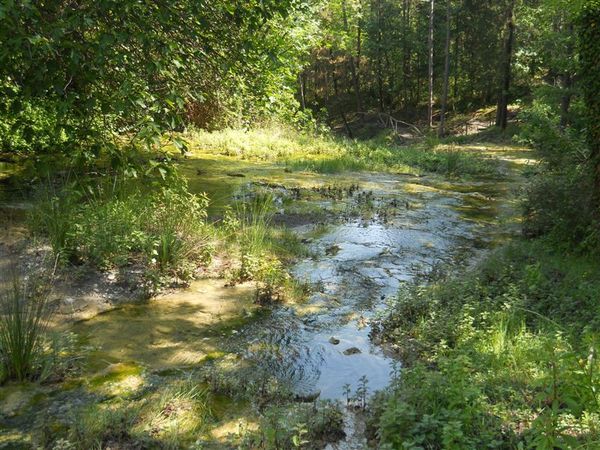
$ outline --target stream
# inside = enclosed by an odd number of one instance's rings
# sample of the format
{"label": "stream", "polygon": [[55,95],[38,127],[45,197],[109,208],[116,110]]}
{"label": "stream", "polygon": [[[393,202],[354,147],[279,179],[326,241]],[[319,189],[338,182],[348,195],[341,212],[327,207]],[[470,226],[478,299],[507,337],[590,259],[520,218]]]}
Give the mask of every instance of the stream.
{"label": "stream", "polygon": [[[213,389],[209,407],[214,421],[204,437],[221,449],[245,427],[257,426],[257,410],[267,405],[236,400],[236,392],[254,392],[257,384],[278,381],[274,393],[291,392],[299,401],[330,400],[345,404],[363,396],[363,402],[402,373],[401,363],[390,348],[381,345],[372,329],[405,284],[425,283],[439,272],[469,270],[483,254],[519,230],[517,198],[513,191],[522,182],[521,169],[531,162],[528,150],[475,146],[471,149],[498,159],[502,176],[495,179],[457,180],[440,176],[362,172],[330,174],[286,170],[279,164],[250,162],[212,155],[199,156],[181,164],[193,192],[206,192],[213,202],[208,213],[218,218],[232,201],[268,194],[275,208],[273,225],[287,227],[303,244],[301,255],[287,269],[306,295],[300,300],[262,305],[255,303],[256,288],[253,282],[232,286],[221,277],[196,280],[186,289],[176,290],[147,302],[107,304],[93,311],[83,320],[77,320],[89,305],[72,301],[73,312],[64,311],[64,332],[75,344],[81,361],[81,371],[66,383],[4,386],[0,394],[0,423],[8,432],[0,432],[0,444],[31,439],[31,429],[50,418],[50,427],[65,428],[84,405],[121,399],[126,405],[132,398],[143,403],[155,390],[199,374],[203,388]],[[325,448],[332,450],[367,448],[364,418],[358,408],[343,408],[346,438]],[[89,297],[93,306],[106,300],[102,297]],[[22,211],[9,203],[6,211]],[[255,385],[246,391],[244,385]]]}
{"label": "stream", "polygon": [[358,174],[311,177],[308,186],[299,174],[285,185],[251,181],[241,188],[247,191],[269,192],[280,207],[277,219],[290,221],[293,231],[303,238],[311,254],[291,267],[292,276],[311,286],[307,301],[265,308],[253,306],[251,289],[244,286],[229,288],[215,280],[196,281],[188,290],[173,293],[146,304],[134,305],[105,313],[77,325],[75,330],[97,348],[93,356],[100,369],[105,362],[117,363],[129,360],[154,369],[190,366],[215,350],[232,353],[256,365],[302,397],[343,400],[349,390],[354,393],[362,382],[371,393],[388,385],[395,360],[370,339],[371,320],[384,310],[388,301],[394,298],[402,285],[437,268],[467,264],[478,249],[487,248],[501,237],[494,233],[509,184],[496,181],[447,183],[438,178],[363,173]]}
{"label": "stream", "polygon": [[[85,347],[86,365],[81,381],[60,388],[6,389],[1,414],[20,423],[41,406],[54,417],[69,417],[70,408],[75,408],[84,398],[145,395],[147,388],[169,384],[169,377],[202,367],[205,361],[235,361],[231,374],[243,380],[248,373],[238,367],[255,368],[255,378],[267,373],[301,400],[325,399],[345,401],[360,390],[365,397],[387,386],[400,369],[400,363],[372,338],[372,322],[396,296],[402,286],[436,271],[468,267],[482,250],[490,248],[511,232],[514,208],[510,203],[512,180],[449,181],[440,177],[367,173],[324,175],[303,172],[285,173],[275,166],[270,172],[251,173],[246,177],[222,177],[223,182],[236,183],[225,188],[235,195],[270,194],[277,208],[273,222],[287,225],[306,245],[308,255],[297,260],[289,270],[292,277],[309,288],[306,300],[261,307],[254,302],[254,286],[248,283],[229,288],[223,279],[197,280],[187,289],[161,296],[149,302],[125,305],[77,323],[70,328]],[[249,412],[233,402],[214,408],[223,430],[210,432],[217,441],[236,431]],[[345,409],[345,440],[327,448],[346,449],[366,447],[361,421],[351,409]]]}
{"label": "stream", "polygon": [[371,320],[383,311],[402,285],[437,268],[467,264],[479,249],[490,247],[501,236],[494,232],[509,184],[496,181],[447,183],[440,178],[363,173],[329,176],[312,176],[308,185],[299,174],[285,185],[251,181],[242,186],[243,190],[271,194],[280,208],[275,219],[291,222],[292,229],[307,245],[311,256],[299,260],[290,270],[296,279],[311,286],[307,301],[263,308],[252,303],[252,289],[247,286],[227,287],[217,280],[199,280],[186,290],[167,295],[146,304],[132,305],[102,314],[75,327],[76,333],[86,337],[97,350],[92,354],[98,369],[107,363],[134,362],[153,369],[190,367],[215,350],[235,354],[267,372],[302,397],[341,400],[358,389],[362,381],[370,393],[388,386],[395,360],[371,340]]}
{"label": "stream", "polygon": [[[307,240],[312,256],[298,262],[291,270],[295,278],[308,283],[313,289],[306,304],[281,306],[263,319],[247,325],[235,335],[239,344],[253,350],[242,350],[243,356],[254,361],[285,382],[290,383],[299,395],[324,399],[340,400],[366,383],[369,393],[387,387],[394,369],[394,359],[370,339],[372,319],[384,311],[388,301],[394,298],[402,285],[437,268],[466,264],[476,249],[488,248],[498,237],[491,231],[499,208],[498,197],[503,194],[505,186],[496,182],[442,183],[438,180],[377,174],[359,174],[353,180],[359,187],[356,192],[342,200],[302,199],[295,201],[311,203],[313,208],[329,209],[341,201],[347,204],[341,220],[329,226],[316,238]],[[301,236],[313,231],[314,225],[300,225],[293,230]]]}

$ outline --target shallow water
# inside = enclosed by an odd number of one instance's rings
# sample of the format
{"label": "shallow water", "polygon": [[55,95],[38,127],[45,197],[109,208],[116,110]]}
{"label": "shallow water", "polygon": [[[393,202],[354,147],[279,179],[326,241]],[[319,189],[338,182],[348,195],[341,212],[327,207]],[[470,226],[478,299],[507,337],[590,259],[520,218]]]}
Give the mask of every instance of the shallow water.
{"label": "shallow water", "polygon": [[[387,300],[395,296],[402,284],[429,272],[438,265],[453,264],[471,254],[474,248],[488,247],[494,239],[491,230],[498,213],[499,196],[506,194],[499,183],[448,183],[436,179],[364,173],[324,177],[310,174],[308,187],[299,198],[288,199],[289,191],[279,185],[269,187],[247,180],[242,185],[245,191],[270,189],[278,204],[288,205],[279,212],[284,217],[287,211],[303,211],[310,216],[319,210],[329,211],[330,222],[325,232],[309,241],[312,257],[298,262],[291,270],[294,277],[311,285],[312,294],[305,303],[275,306],[269,314],[258,314],[248,286],[234,289],[224,287],[223,281],[207,280],[194,283],[190,289],[153,300],[147,304],[131,306],[103,314],[76,326],[76,332],[95,348],[92,367],[99,369],[109,363],[132,361],[153,369],[194,366],[212,352],[232,352],[256,364],[302,396],[318,394],[325,399],[343,399],[346,384],[353,393],[358,388],[361,377],[366,377],[369,392],[383,388],[389,383],[394,360],[370,340],[370,320],[385,308]],[[359,185],[358,191],[335,200],[315,193],[315,186],[348,186],[350,182]],[[311,236],[316,224],[308,224],[293,229],[300,235]],[[292,186],[301,186],[302,174],[297,174],[287,182]]]}
{"label": "shallow water", "polygon": [[[370,338],[372,319],[385,310],[387,301],[395,297],[401,286],[441,266],[458,267],[467,266],[481,249],[489,248],[514,231],[515,209],[509,200],[511,180],[456,182],[441,178],[369,173],[329,175],[285,172],[282,167],[271,164],[239,164],[232,168],[229,161],[201,161],[187,166],[192,189],[211,192],[216,199],[211,212],[218,216],[229,199],[241,191],[271,191],[279,208],[277,221],[290,225],[296,233],[305,238],[312,256],[298,261],[291,269],[293,276],[311,285],[311,293],[307,301],[265,308],[254,304],[253,286],[225,287],[224,280],[203,280],[193,283],[189,289],[157,298],[147,303],[126,306],[76,324],[74,330],[89,349],[86,368],[82,378],[92,392],[108,390],[110,395],[139,390],[149,377],[158,384],[167,383],[174,370],[199,367],[206,361],[231,353],[240,356],[233,361],[254,363],[302,396],[346,400],[346,384],[352,394],[359,388],[361,377],[366,377],[369,394],[388,385],[398,363]],[[74,386],[64,386],[53,403],[68,403],[80,395]],[[354,429],[355,417],[348,413],[348,442],[353,441],[360,449],[362,436]],[[332,198],[326,188],[346,188],[358,185],[358,190]],[[35,403],[20,395],[13,409],[36,408]],[[236,419],[247,412],[237,404],[231,408]],[[228,176],[228,172],[245,176]],[[5,389],[4,398],[11,393]]]}
{"label": "shallow water", "polygon": [[[243,355],[266,367],[283,381],[290,383],[296,391],[305,395],[320,392],[320,398],[343,399],[346,384],[355,393],[361,377],[366,376],[369,392],[383,388],[389,383],[395,361],[370,340],[370,320],[385,308],[387,300],[395,296],[401,285],[432,270],[436,265],[453,264],[471,254],[474,248],[487,247],[493,243],[492,222],[474,219],[475,215],[496,217],[501,187],[493,183],[449,184],[439,187],[434,180],[356,173],[354,179],[362,187],[359,192],[372,192],[373,213],[368,217],[348,218],[340,223],[330,226],[328,231],[310,244],[314,257],[300,261],[292,270],[295,277],[311,284],[314,292],[306,304],[285,306],[277,310],[265,320],[248,325],[239,335],[241,342],[251,343]],[[295,230],[302,235],[311,227],[300,227]],[[475,205],[470,199],[482,197]]]}

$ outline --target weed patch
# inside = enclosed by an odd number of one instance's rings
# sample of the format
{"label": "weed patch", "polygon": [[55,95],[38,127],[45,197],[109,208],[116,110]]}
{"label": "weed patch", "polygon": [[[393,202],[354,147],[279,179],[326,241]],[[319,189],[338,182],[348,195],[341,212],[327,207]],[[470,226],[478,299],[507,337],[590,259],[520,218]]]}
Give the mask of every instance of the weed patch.
{"label": "weed patch", "polygon": [[520,241],[489,258],[475,273],[464,275],[452,280],[442,280],[424,288],[414,287],[402,292],[391,308],[391,315],[383,321],[383,337],[399,349],[414,356],[397,380],[374,408],[372,425],[383,448],[396,448],[401,445],[441,448],[558,448],[584,448],[599,439],[599,400],[596,387],[599,383],[598,338],[598,306],[592,299],[600,287],[599,267],[596,262],[575,256],[556,255],[542,242],[527,243]]}

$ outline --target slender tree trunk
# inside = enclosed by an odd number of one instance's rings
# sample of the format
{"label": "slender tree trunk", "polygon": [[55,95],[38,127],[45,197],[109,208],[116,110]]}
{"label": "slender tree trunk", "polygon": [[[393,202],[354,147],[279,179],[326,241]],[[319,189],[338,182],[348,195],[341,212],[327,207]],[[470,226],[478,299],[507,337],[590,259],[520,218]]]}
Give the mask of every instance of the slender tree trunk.
{"label": "slender tree trunk", "polygon": [[362,109],[361,103],[362,105],[360,90],[360,66],[362,50],[362,19],[359,18],[357,23],[356,42],[356,64],[355,62],[356,69],[354,77],[355,90],[357,97],[357,102],[358,112]]}
{"label": "slender tree trunk", "polygon": [[511,0],[507,14],[507,35],[505,44],[504,57],[502,68],[502,77],[497,109],[496,120],[496,125],[503,130],[506,130],[508,119],[508,109],[509,93],[511,80],[512,58],[515,25],[514,24],[514,12],[515,0]]}
{"label": "slender tree trunk", "polygon": [[305,88],[306,86],[305,81],[305,77],[303,73],[299,73],[298,77],[299,85],[300,98],[301,102],[301,106],[302,110],[306,110],[306,105]]}
{"label": "slender tree trunk", "polygon": [[[352,54],[349,55],[350,70],[354,89],[356,109],[357,111],[361,111],[362,107],[360,88],[359,72],[361,45],[361,23],[359,19],[357,26],[357,52],[356,61]],[[348,35],[350,33],[347,16],[347,12],[346,1],[342,1],[342,9],[344,28],[345,31]]]}
{"label": "slender tree trunk", "polygon": [[433,45],[434,29],[434,0],[430,0],[429,34],[428,44],[429,50],[429,65],[428,69],[429,91],[428,114],[428,122],[429,128],[433,128],[433,73],[434,51]]}
{"label": "slender tree trunk", "polygon": [[568,124],[569,120],[569,113],[572,97],[572,93],[571,91],[573,83],[572,77],[570,73],[566,73],[561,76],[561,88],[565,91],[561,98],[560,128],[562,132],[565,130]]}
{"label": "slender tree trunk", "polygon": [[451,30],[451,4],[450,0],[447,0],[446,13],[446,31],[445,54],[444,77],[444,84],[442,101],[440,119],[438,130],[438,136],[441,137],[445,134],[445,121],[447,109],[449,87],[450,69],[450,52]]}
{"label": "slender tree trunk", "polygon": [[377,80],[378,90],[379,108],[380,112],[384,112],[383,84],[382,43],[382,28],[381,23],[382,19],[381,10],[381,0],[377,0],[376,4],[377,12],[377,59],[376,64]]}
{"label": "slender tree trunk", "polygon": [[337,75],[334,58],[333,50],[329,48],[329,64],[330,76],[333,82],[334,92],[334,94],[336,98],[337,99],[339,95],[339,85]]}
{"label": "slender tree trunk", "polygon": [[457,32],[455,36],[454,49],[454,69],[453,96],[455,99],[458,98],[458,82],[460,70],[461,69],[460,62],[461,64],[460,55],[460,34],[458,31],[459,27],[457,23]]}
{"label": "slender tree trunk", "polygon": [[403,57],[402,66],[402,78],[403,100],[403,107],[407,108],[409,101],[409,94],[410,90],[409,86],[410,76],[410,53],[408,41],[410,26],[410,0],[403,0],[403,17],[402,50]]}
{"label": "slender tree trunk", "polygon": [[[573,77],[570,71],[567,69],[561,76],[561,87],[564,91],[564,92],[561,98],[561,103],[560,126],[561,131],[565,130],[569,122],[569,113],[572,97]],[[567,53],[570,59],[574,57],[574,50],[573,45],[569,44],[567,47]],[[569,24],[568,29],[569,35],[572,36],[574,32],[574,28],[573,24]]]}

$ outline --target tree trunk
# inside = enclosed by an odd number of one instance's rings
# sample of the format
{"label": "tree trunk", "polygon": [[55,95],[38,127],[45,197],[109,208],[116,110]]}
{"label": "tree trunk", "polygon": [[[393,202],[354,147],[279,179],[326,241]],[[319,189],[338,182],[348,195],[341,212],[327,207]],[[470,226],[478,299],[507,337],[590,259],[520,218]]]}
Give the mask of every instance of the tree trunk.
{"label": "tree trunk", "polygon": [[428,117],[428,123],[430,130],[433,126],[433,70],[434,50],[433,46],[434,28],[434,0],[430,0],[429,35],[428,43],[429,49],[429,65],[428,69],[429,89]]}
{"label": "tree trunk", "polygon": [[561,98],[560,119],[560,127],[561,131],[565,130],[568,124],[569,120],[569,113],[572,97],[572,91],[571,91],[573,83],[572,77],[570,73],[566,73],[561,76],[561,88],[565,91]]}
{"label": "tree trunk", "polygon": [[496,125],[503,130],[506,130],[508,119],[508,108],[509,94],[511,79],[512,57],[514,37],[514,12],[515,0],[511,0],[507,13],[507,35],[505,44],[503,65],[502,66],[502,75],[501,86],[498,101],[496,119]]}
{"label": "tree trunk", "polygon": [[302,110],[306,110],[306,104],[305,89],[306,85],[305,80],[305,76],[303,73],[299,73],[298,77],[299,85],[300,98],[301,102],[301,106]]}
{"label": "tree trunk", "polygon": [[[357,50],[356,63],[353,54],[349,54],[350,69],[354,91],[357,112],[362,110],[362,105],[360,91],[360,81],[359,79],[361,43],[361,24],[359,19],[357,26]],[[342,1],[342,8],[344,29],[347,34],[350,32],[348,24],[346,2]]]}
{"label": "tree trunk", "polygon": [[402,69],[403,101],[403,107],[405,108],[409,105],[410,91],[409,83],[410,81],[410,50],[408,45],[410,25],[410,0],[403,0],[403,17],[402,50],[403,59],[402,64]]}
{"label": "tree trunk", "polygon": [[329,49],[329,64],[330,76],[333,82],[334,92],[336,99],[336,101],[339,96],[339,85],[337,75],[334,58],[334,54],[332,49]]}
{"label": "tree trunk", "polygon": [[438,132],[438,136],[441,137],[445,134],[445,119],[447,108],[449,87],[450,67],[450,52],[451,30],[451,4],[450,0],[447,0],[446,19],[446,33],[445,54],[444,77],[444,84],[440,118]]}
{"label": "tree trunk", "polygon": [[[573,75],[567,68],[561,76],[561,87],[564,91],[564,92],[561,98],[560,129],[564,132],[569,122],[569,113],[572,97]],[[569,58],[574,58],[574,49],[570,42],[566,50]],[[568,27],[569,38],[573,36],[574,30],[572,22]]]}
{"label": "tree trunk", "polygon": [[590,165],[594,175],[594,182],[593,203],[598,221],[597,225],[600,229],[600,97],[598,93],[600,89],[600,2],[596,1],[585,6],[580,17],[579,36],[580,70],[582,82],[582,90],[587,112],[587,130],[590,153]]}
{"label": "tree trunk", "polygon": [[378,89],[379,111],[383,113],[385,109],[384,100],[383,72],[382,55],[382,25],[381,4],[381,0],[377,0],[376,6],[377,10],[377,55],[376,68]]}

